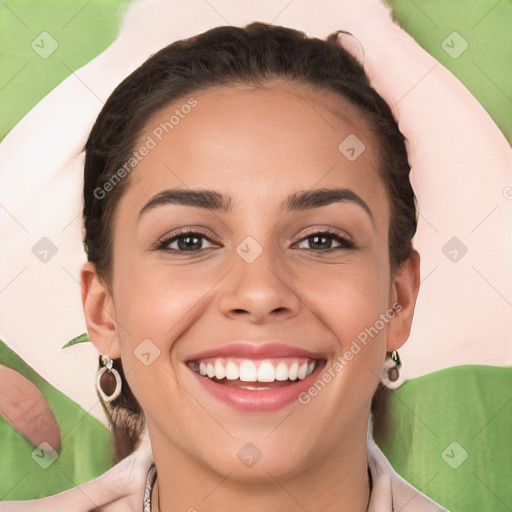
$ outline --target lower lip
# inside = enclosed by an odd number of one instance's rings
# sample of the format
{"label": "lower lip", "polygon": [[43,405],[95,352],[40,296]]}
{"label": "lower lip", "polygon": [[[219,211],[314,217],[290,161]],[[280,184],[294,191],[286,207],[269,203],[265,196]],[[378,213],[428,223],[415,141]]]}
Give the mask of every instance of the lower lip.
{"label": "lower lip", "polygon": [[[250,390],[233,387],[220,384],[206,377],[201,376],[198,372],[190,369],[198,380],[205,390],[216,398],[236,409],[245,412],[272,412],[283,408],[298,400],[298,396],[309,388],[316,379],[318,374],[323,366],[325,366],[325,361],[317,362],[313,372],[303,380],[297,380],[292,384],[279,388],[270,389]],[[251,382],[245,383],[250,386]]]}

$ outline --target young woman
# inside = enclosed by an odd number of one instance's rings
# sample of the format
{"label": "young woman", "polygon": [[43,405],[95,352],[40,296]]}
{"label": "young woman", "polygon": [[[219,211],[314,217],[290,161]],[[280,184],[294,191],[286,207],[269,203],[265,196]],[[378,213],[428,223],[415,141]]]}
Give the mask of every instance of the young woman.
{"label": "young woman", "polygon": [[[101,112],[87,142],[84,193],[85,245],[89,261],[82,268],[83,303],[89,335],[107,365],[98,384],[110,404],[119,461],[134,450],[146,423],[157,473],[151,494],[152,510],[353,510],[384,510],[372,482],[371,456],[379,449],[367,438],[372,400],[381,381],[397,379],[397,351],[408,338],[419,284],[419,256],[410,243],[416,229],[415,201],[403,138],[385,101],[373,90],[361,66],[339,45],[337,32],[323,41],[284,27],[253,23],[244,28],[220,27],[174,43],[155,54],[116,88]],[[412,510],[443,510],[418,491]],[[395,506],[400,497],[388,493]]]}
{"label": "young woman", "polygon": [[[288,28],[253,23],[244,28],[218,27],[187,40],[177,41],[155,54],[116,88],[101,112],[87,142],[84,190],[85,246],[89,261],[82,267],[82,296],[89,336],[103,358],[97,382],[112,416],[118,461],[135,451],[147,426],[155,465],[147,473],[148,490],[145,510],[256,511],[334,510],[369,511],[445,510],[394,474],[371,437],[371,411],[386,384],[396,379],[399,366],[398,350],[408,339],[419,285],[419,255],[410,242],[416,231],[416,211],[404,141],[386,102],[375,92],[358,62],[339,46],[337,32],[322,41]],[[142,478],[132,481],[142,508]],[[100,503],[116,503],[112,493]]]}

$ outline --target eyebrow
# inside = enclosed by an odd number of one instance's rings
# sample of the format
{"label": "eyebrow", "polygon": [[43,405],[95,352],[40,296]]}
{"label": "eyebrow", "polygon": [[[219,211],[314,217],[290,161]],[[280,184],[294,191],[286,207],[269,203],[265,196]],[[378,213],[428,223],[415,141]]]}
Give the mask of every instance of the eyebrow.
{"label": "eyebrow", "polygon": [[[140,210],[137,222],[147,213],[159,206],[170,204],[176,204],[207,209],[213,211],[232,212],[233,202],[231,197],[212,190],[168,189],[160,192],[151,198],[149,202]],[[367,203],[351,189],[343,188],[316,189],[293,192],[280,206],[281,212],[301,211],[320,207],[339,202],[350,202],[359,206],[366,212],[374,225],[374,217]]]}

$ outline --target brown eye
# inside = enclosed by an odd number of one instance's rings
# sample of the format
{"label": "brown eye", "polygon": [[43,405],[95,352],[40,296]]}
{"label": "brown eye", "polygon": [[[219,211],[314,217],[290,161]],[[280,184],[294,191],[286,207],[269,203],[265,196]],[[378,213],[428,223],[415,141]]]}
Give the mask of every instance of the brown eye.
{"label": "brown eye", "polygon": [[[323,231],[310,234],[298,243],[303,243],[305,240],[309,245],[309,247],[298,247],[302,249],[309,249],[317,251],[321,251],[345,249],[349,249],[354,247],[354,243],[337,233],[333,233],[328,231]],[[340,244],[336,247],[332,247],[334,242]]]}
{"label": "brown eye", "polygon": [[205,240],[213,244],[210,238],[200,232],[186,230],[165,239],[157,243],[156,249],[162,250],[171,253],[193,253],[201,250],[211,248],[209,247],[204,247],[204,242]]}

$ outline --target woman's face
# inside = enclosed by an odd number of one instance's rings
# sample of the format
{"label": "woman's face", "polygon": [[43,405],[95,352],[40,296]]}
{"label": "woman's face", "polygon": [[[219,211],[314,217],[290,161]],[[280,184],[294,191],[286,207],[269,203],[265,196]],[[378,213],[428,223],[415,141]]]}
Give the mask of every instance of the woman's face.
{"label": "woman's face", "polygon": [[[401,294],[390,274],[388,251],[389,205],[384,186],[377,175],[377,142],[354,106],[336,94],[278,81],[264,90],[245,87],[219,87],[198,93],[165,107],[148,121],[136,146],[140,159],[117,206],[113,224],[113,288],[107,306],[114,319],[111,339],[96,344],[113,358],[121,356],[127,380],[145,412],[156,462],[162,453],[241,480],[294,475],[365,441],[370,404],[387,350],[396,349],[405,341],[412,312],[393,312],[392,307]],[[216,196],[208,201],[191,191],[203,191]],[[218,371],[216,380],[200,373]]]}

